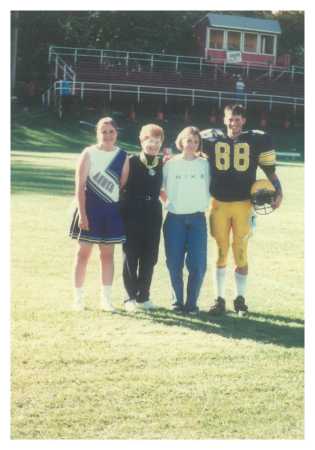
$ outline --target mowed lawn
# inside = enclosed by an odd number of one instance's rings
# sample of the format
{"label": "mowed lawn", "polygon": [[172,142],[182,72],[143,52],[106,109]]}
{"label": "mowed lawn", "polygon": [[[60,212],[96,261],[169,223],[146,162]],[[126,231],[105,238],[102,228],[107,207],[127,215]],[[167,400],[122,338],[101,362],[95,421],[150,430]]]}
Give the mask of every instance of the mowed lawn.
{"label": "mowed lawn", "polygon": [[241,318],[232,313],[232,301],[234,296],[232,262],[231,258],[227,299],[230,312],[223,318],[209,321],[207,311],[215,296],[212,275],[215,258],[215,247],[209,238],[208,271],[200,297],[200,317],[178,316],[170,311],[170,292],[162,239],[152,287],[152,299],[160,308],[154,312],[129,314],[123,310],[122,258],[120,246],[116,247],[113,301],[119,312],[114,315],[99,310],[99,282],[98,251],[95,247],[88,269],[86,284],[87,310],[83,312],[72,312],[72,268],[75,243],[67,237],[74,186],[74,168],[78,154],[13,150],[12,161],[12,422],[11,438],[19,439],[303,439],[304,350],[303,281],[303,166],[285,165],[278,168],[285,194],[282,208],[268,217],[258,217],[256,234],[250,243],[250,274],[247,299],[251,313],[248,318]]}

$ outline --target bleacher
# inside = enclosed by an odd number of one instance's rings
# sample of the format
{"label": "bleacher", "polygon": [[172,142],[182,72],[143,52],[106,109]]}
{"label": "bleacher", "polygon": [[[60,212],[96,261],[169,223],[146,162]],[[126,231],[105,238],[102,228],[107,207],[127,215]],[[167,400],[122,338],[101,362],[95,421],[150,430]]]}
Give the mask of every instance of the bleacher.
{"label": "bleacher", "polygon": [[[91,58],[86,57],[83,61],[79,60],[76,64],[71,65],[77,76],[76,80],[86,82],[138,84],[152,86],[164,86],[180,88],[231,91],[235,91],[235,74],[232,72],[223,73],[212,70],[200,72],[191,67],[185,67],[185,70],[171,70],[171,67],[160,66],[152,69],[141,64],[135,64],[130,66],[119,62],[115,64],[105,64],[98,62]],[[266,95],[270,94],[283,96],[300,97],[304,97],[304,83],[298,83],[294,82],[289,79],[257,79],[250,77],[244,77],[245,87],[245,92],[250,93],[264,94]]]}
{"label": "bleacher", "polygon": [[49,58],[52,82],[51,87],[42,97],[43,103],[50,104],[50,97],[62,95],[60,80],[68,80],[71,84],[72,95],[76,95],[83,99],[89,97],[96,97],[103,93],[111,100],[113,94],[135,94],[138,104],[143,95],[159,96],[166,104],[169,97],[182,97],[189,98],[193,106],[196,101],[207,99],[217,104],[220,109],[223,102],[235,101],[236,97],[235,87],[237,76],[241,75],[245,84],[245,90],[241,101],[245,104],[263,104],[268,105],[270,111],[276,105],[285,106],[296,112],[297,107],[304,107],[304,67],[257,66],[247,64],[215,63],[199,57],[96,49],[83,49],[63,47],[50,47]]}

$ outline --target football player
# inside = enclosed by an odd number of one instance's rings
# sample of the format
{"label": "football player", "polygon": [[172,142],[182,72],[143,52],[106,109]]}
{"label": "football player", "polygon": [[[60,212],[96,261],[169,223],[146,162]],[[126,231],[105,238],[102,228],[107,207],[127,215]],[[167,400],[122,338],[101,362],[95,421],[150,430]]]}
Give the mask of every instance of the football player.
{"label": "football player", "polygon": [[224,108],[224,124],[226,128],[226,132],[216,129],[203,130],[201,134],[203,139],[203,151],[208,157],[211,175],[210,192],[213,199],[210,217],[210,226],[211,234],[217,242],[218,256],[216,266],[217,297],[209,312],[210,315],[219,315],[225,313],[225,287],[227,256],[230,244],[230,234],[232,234],[232,246],[235,266],[236,297],[234,301],[234,311],[242,315],[248,313],[248,307],[245,302],[245,295],[248,271],[247,250],[248,239],[251,233],[251,226],[252,208],[250,190],[256,179],[256,172],[259,165],[275,188],[276,194],[271,206],[274,210],[280,206],[282,199],[282,191],[280,182],[275,172],[276,156],[270,137],[267,133],[257,130],[243,131],[246,121],[246,111],[242,105],[229,105]]}

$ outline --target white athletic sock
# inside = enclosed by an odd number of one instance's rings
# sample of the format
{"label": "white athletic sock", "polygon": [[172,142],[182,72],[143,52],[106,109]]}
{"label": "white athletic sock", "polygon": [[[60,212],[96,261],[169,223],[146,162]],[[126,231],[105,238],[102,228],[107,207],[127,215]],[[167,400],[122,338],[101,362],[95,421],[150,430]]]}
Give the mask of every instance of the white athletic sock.
{"label": "white athletic sock", "polygon": [[108,302],[111,303],[111,295],[112,285],[102,285],[101,292],[101,297]]}
{"label": "white athletic sock", "polygon": [[80,288],[76,288],[75,286],[74,291],[74,297],[75,303],[79,304],[83,302],[83,298],[84,292],[82,287]]}
{"label": "white athletic sock", "polygon": [[247,280],[247,275],[238,273],[240,272],[235,271],[235,275],[236,291],[236,296],[241,296],[245,297],[246,286]]}
{"label": "white athletic sock", "polygon": [[84,304],[83,289],[82,287],[78,288],[74,287],[73,290],[73,297],[74,303],[73,301],[73,306],[76,310],[80,311],[84,309]]}
{"label": "white athletic sock", "polygon": [[216,278],[217,292],[217,296],[220,297],[225,298],[225,284],[226,272],[226,268],[224,267],[222,268],[216,268]]}

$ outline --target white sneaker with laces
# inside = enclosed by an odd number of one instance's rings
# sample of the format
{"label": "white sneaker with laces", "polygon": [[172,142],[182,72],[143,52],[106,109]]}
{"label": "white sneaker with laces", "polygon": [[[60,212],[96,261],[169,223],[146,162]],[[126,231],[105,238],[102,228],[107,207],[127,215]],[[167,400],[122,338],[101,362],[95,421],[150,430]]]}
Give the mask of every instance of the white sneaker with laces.
{"label": "white sneaker with laces", "polygon": [[107,298],[101,296],[100,305],[101,310],[114,313],[116,312],[116,310],[112,304]]}
{"label": "white sneaker with laces", "polygon": [[136,301],[133,299],[128,299],[128,300],[124,302],[125,310],[128,312],[135,312],[137,309]]}
{"label": "white sneaker with laces", "polygon": [[142,303],[138,302],[137,303],[137,307],[138,309],[147,310],[152,310],[157,308],[157,306],[149,300],[146,301]]}

